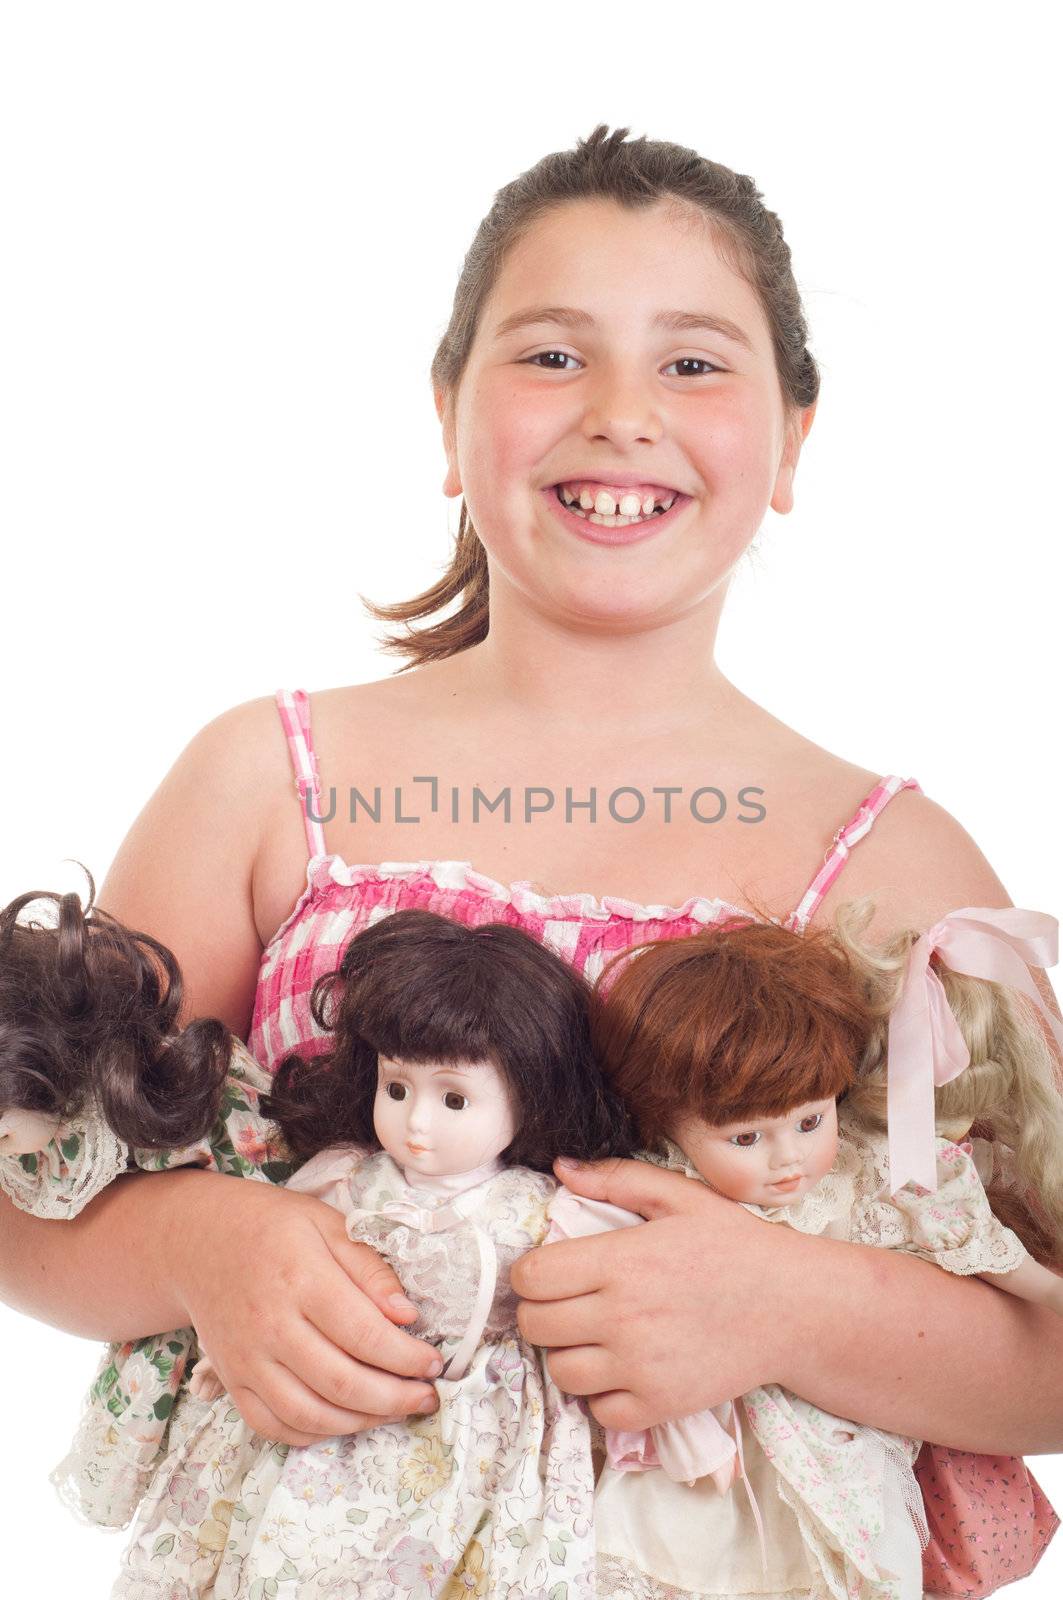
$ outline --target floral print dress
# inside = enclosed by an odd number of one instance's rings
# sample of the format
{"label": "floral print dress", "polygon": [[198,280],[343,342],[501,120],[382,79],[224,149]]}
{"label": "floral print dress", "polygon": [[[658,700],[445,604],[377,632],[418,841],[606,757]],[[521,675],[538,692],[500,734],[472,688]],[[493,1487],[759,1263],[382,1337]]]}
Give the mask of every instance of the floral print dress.
{"label": "floral print dress", "polygon": [[[347,1214],[349,1237],[368,1243],[390,1262],[422,1316],[410,1331],[436,1343],[449,1365],[436,1383],[440,1404],[435,1414],[300,1448],[271,1443],[246,1425],[226,1394],[210,1403],[183,1391],[169,1420],[168,1448],[145,1494],[113,1594],[123,1600],[280,1600],[357,1595],[360,1600],[452,1600],[481,1595],[507,1600],[589,1600],[594,1593],[593,1482],[590,1422],[578,1402],[561,1395],[547,1373],[543,1356],[520,1338],[508,1268],[546,1235],[554,1179],[522,1168],[500,1169],[451,1202],[424,1179],[414,1188],[389,1156],[346,1150],[321,1153],[288,1185],[335,1204]],[[482,1333],[460,1376],[449,1378],[484,1282],[486,1247],[495,1281]]]}

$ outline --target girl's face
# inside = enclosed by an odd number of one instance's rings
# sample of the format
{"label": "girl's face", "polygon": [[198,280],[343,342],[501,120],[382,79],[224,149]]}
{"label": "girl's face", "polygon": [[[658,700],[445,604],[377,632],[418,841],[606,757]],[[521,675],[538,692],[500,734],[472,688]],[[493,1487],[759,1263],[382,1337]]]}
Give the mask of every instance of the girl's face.
{"label": "girl's face", "polygon": [[[704,217],[666,200],[636,212],[603,199],[564,202],[540,219],[511,251],[481,312],[472,350],[456,396],[437,395],[448,459],[445,493],[462,494],[491,561],[493,594],[500,578],[549,615],[600,623],[658,623],[691,611],[722,583],[751,542],[767,510],[789,511],[797,456],[814,408],[797,415],[784,408],[768,326],[754,290],[723,261]],[[675,495],[671,511],[622,528],[596,524],[565,509],[557,498],[559,484],[585,495],[635,493],[642,504]]]}
{"label": "girl's face", "polygon": [[713,1125],[695,1117],[675,1124],[668,1133],[713,1189],[732,1199],[765,1207],[787,1206],[797,1201],[831,1169],[836,1158],[838,1139],[836,1100],[828,1098],[800,1105],[783,1117],[761,1117],[724,1125]]}
{"label": "girl's face", "polygon": [[374,1105],[374,1129],[383,1149],[404,1169],[424,1176],[459,1175],[494,1161],[513,1140],[516,1130],[509,1089],[499,1070],[489,1060],[454,1064],[434,1062],[413,1064],[380,1056],[378,1060],[378,1085]]}
{"label": "girl's face", "polygon": [[54,1116],[27,1110],[10,1109],[0,1114],[0,1155],[20,1155],[40,1152],[46,1148],[57,1130],[58,1122]]}

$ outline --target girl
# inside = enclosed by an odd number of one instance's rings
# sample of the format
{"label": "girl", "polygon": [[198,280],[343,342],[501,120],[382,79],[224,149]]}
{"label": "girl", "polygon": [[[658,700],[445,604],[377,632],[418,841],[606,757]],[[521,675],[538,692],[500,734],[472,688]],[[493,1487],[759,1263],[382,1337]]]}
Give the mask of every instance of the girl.
{"label": "girl", "polygon": [[[468,254],[432,373],[446,456],[445,494],[464,499],[453,563],[432,590],[388,611],[404,670],[383,681],[234,707],[197,735],[135,823],[102,890],[106,908],[174,949],[189,985],[188,1015],[218,1015],[271,1070],[291,1049],[310,1055],[324,1044],[308,1009],[311,986],[362,926],[401,907],[425,907],[470,924],[502,920],[527,929],[593,978],[610,955],[647,937],[681,937],[762,902],[798,932],[832,907],[831,894],[879,890],[876,935],[930,924],[955,905],[1007,905],[1007,892],[963,828],[905,779],[863,770],[788,728],[725,679],[713,655],[729,578],[770,508],[787,513],[819,383],[782,229],[751,181],[684,148],[601,128],[573,149],[552,154],[500,191]],[[1056,1449],[1063,1445],[1063,1336],[1054,1317],[903,1258],[813,1237],[784,1239],[708,1191],[638,1165],[566,1180],[654,1218],[613,1238],[568,1241],[521,1260],[513,1275],[557,1382],[613,1426],[644,1426],[777,1380],[832,1412],[975,1451]],[[128,1338],[194,1321],[248,1424],[275,1440],[305,1444],[431,1403],[432,1348],[399,1329],[388,1299],[400,1286],[373,1251],[349,1243],[336,1212],[305,1197],[191,1171],[122,1180],[63,1230],[2,1210],[1,1292],[26,1309],[83,1335]],[[1019,1464],[1010,1463],[1031,1515],[1010,1577],[1029,1571],[1055,1525]],[[898,1347],[890,1328],[918,1315],[925,1339]],[[345,627],[344,602],[323,600],[314,620]],[[328,800],[354,787],[371,802],[355,815]],[[969,1334],[964,1370],[949,1361],[958,1325]],[[980,1481],[1002,1464],[963,1459],[961,1469]],[[728,803],[725,814],[704,790],[706,768]],[[187,1224],[176,1241],[165,1230],[176,1206]],[[372,801],[404,786],[403,809]],[[637,493],[637,522],[619,506]]]}
{"label": "girl", "polygon": [[[838,939],[813,930],[801,937],[765,921],[638,947],[613,959],[600,981],[594,1040],[607,1074],[629,1104],[647,1149],[763,1218],[808,1233],[907,1251],[1063,1313],[1063,1280],[1032,1257],[991,1211],[966,1138],[976,1116],[982,1133],[979,1154],[996,1203],[1048,1261],[1063,1266],[1063,1113],[1050,1052],[1035,1012],[1013,982],[1041,1003],[1023,965],[1055,961],[1056,924],[1033,914],[967,910],[944,920],[927,939],[907,931],[875,950],[861,937],[874,908],[867,902],[840,910]],[[867,1600],[922,1600],[921,1546],[930,1538],[911,1465],[919,1443],[846,1421],[772,1384],[744,1394],[737,1417],[708,1413],[639,1434],[613,1434],[596,1505],[600,1594],[655,1600],[675,1594],[858,1595]],[[902,1142],[885,1137],[888,1071],[896,1125],[906,1017],[920,1012],[920,996],[929,996],[917,1061],[926,1070],[954,1044],[938,1103],[950,1137],[928,1135],[932,1166],[927,1187],[907,1183],[890,1154],[908,1155]],[[748,1502],[719,1494],[721,1422],[740,1440]],[[556,1236],[587,1231],[586,1201],[555,1207]],[[986,1523],[983,1495],[962,1508],[971,1531]],[[1009,1188],[995,1182],[1003,1148],[1015,1155]],[[596,1209],[594,1224],[624,1226],[631,1217]],[[983,1582],[992,1576],[992,1562],[974,1555],[974,1571]],[[916,1121],[912,1149],[920,1151],[923,1131]]]}

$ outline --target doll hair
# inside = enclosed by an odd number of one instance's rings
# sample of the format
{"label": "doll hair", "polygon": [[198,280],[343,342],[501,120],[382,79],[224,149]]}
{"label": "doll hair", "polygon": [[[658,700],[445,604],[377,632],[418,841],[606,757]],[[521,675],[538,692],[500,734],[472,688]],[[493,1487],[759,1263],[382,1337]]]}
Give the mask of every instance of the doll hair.
{"label": "doll hair", "polygon": [[589,1019],[590,985],[574,968],[523,930],[497,922],[472,928],[427,911],[412,909],[392,913],[352,938],[338,969],[316,980],[309,1003],[316,1023],[333,1034],[330,1051],[306,1061],[293,1053],[281,1063],[261,1110],[279,1123],[290,1150],[302,1159],[330,1146],[349,1143],[380,1149],[373,1127],[378,1055],[411,1062],[490,1060],[498,1067],[513,1094],[518,1132],[501,1156],[504,1162],[548,1172],[558,1154],[588,1160],[630,1152],[630,1130],[625,1110],[602,1078],[591,1049]]}
{"label": "doll hair", "polygon": [[843,1094],[851,1083],[872,1022],[848,956],[820,929],[799,935],[772,922],[729,921],[688,937],[648,942],[621,953],[605,966],[596,985],[591,1027],[595,1048],[609,1081],[627,1105],[645,1147],[659,1148],[675,1122],[691,1115],[718,1126],[748,1117],[778,1117],[806,1102]]}
{"label": "doll hair", "polygon": [[[483,309],[508,254],[537,220],[557,207],[576,200],[610,199],[634,214],[666,199],[706,220],[723,258],[755,290],[770,331],[783,401],[789,414],[814,403],[819,391],[819,370],[807,346],[808,330],[780,218],[766,207],[753,179],[677,143],[640,137],[628,140],[629,129],[599,125],[573,149],[550,153],[498,191],[466,254],[456,289],[450,321],[436,351],[431,368],[432,384],[451,404],[461,382]],[[413,599],[385,606],[361,600],[373,618],[403,627],[381,641],[382,649],[407,658],[400,670],[450,656],[480,642],[487,634],[489,602],[487,557],[463,499],[455,548],[449,568],[437,583]],[[435,616],[456,599],[460,604],[447,616],[415,631],[409,623]]]}
{"label": "doll hair", "polygon": [[[0,1106],[54,1115],[59,1122],[77,1114],[92,1100],[117,1137],[133,1148],[179,1147],[204,1135],[217,1117],[222,1083],[230,1060],[231,1036],[220,1020],[198,1019],[176,1033],[183,986],[173,953],[148,935],[133,932],[93,904],[96,890],[91,874],[84,868],[90,892],[84,909],[78,895],[31,891],[12,900],[0,913]],[[50,901],[56,923],[19,919],[26,906]]]}
{"label": "doll hair", "polygon": [[[1057,1061],[1036,1008],[1025,995],[1009,986],[957,972],[931,955],[931,961],[970,1053],[970,1064],[950,1082],[934,1089],[938,1127],[974,1127],[976,1135],[991,1139],[1005,1160],[996,1160],[987,1193],[996,1216],[1017,1233],[1033,1256],[1045,1262],[1063,1266],[1063,1105]],[[910,951],[920,932],[906,929],[880,945],[870,946],[864,937],[875,908],[867,896],[840,906],[835,919],[837,938],[860,970],[873,1024],[847,1104],[850,1114],[873,1127],[886,1128],[888,1018],[903,986]]]}

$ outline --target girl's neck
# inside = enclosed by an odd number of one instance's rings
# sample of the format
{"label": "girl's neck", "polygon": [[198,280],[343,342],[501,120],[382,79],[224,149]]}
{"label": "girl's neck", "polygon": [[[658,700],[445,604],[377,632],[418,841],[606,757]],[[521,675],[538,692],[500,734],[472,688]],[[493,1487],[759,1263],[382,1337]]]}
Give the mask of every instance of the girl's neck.
{"label": "girl's neck", "polygon": [[505,595],[492,592],[491,630],[487,638],[452,661],[456,689],[474,695],[480,716],[493,702],[511,714],[515,706],[529,716],[572,721],[585,728],[588,719],[604,733],[611,723],[630,731],[633,722],[646,732],[667,734],[691,727],[704,727],[706,720],[732,721],[742,696],[721,672],[713,655],[719,604],[708,603],[692,615],[639,631],[608,631],[566,626],[558,619],[533,613]]}
{"label": "girl's neck", "polygon": [[452,1197],[476,1186],[494,1176],[502,1170],[502,1162],[497,1158],[491,1162],[465,1173],[454,1174],[424,1175],[403,1167],[403,1175],[408,1187],[443,1198]]}

